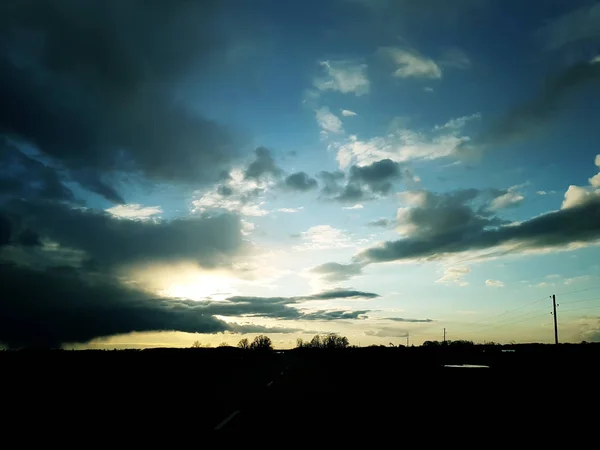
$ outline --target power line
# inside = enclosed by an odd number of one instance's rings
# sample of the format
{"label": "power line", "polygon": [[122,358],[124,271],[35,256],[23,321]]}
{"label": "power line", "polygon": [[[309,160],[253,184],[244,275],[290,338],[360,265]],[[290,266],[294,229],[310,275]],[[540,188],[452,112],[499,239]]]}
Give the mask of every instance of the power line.
{"label": "power line", "polygon": [[[494,315],[486,318],[479,321],[466,324],[464,325],[470,325],[470,326],[478,324],[484,322],[488,321],[488,320],[503,316],[510,313],[524,308],[548,299],[549,295],[520,306],[504,312],[499,314]],[[507,320],[513,319],[516,317],[511,317],[513,318],[508,318]],[[532,312],[535,312],[541,310],[541,309],[537,310]],[[516,316],[519,317],[521,316]]]}
{"label": "power line", "polygon": [[563,296],[571,294],[583,292],[591,290],[600,288],[600,285],[596,285],[594,286],[577,290],[562,292],[555,295],[557,296]]}
{"label": "power line", "polygon": [[600,300],[600,297],[593,297],[595,298],[591,298],[585,299],[572,301],[566,302],[561,302],[562,305],[566,305],[569,304],[587,302],[596,300]]}
{"label": "power line", "polygon": [[577,308],[561,311],[563,313],[574,311],[584,310],[591,309],[600,308],[600,305],[595,305],[597,306],[590,306],[581,308]]}
{"label": "power line", "polygon": [[514,325],[525,321],[530,320],[544,316],[546,316],[550,313],[547,312],[533,317],[529,317],[525,319],[515,322],[505,324],[490,328],[483,330],[480,331],[485,331],[509,325]]}
{"label": "power line", "polygon": [[[542,314],[532,317],[527,317],[526,319],[520,320],[516,322],[511,322],[493,327],[486,326],[486,327],[479,330],[472,331],[469,333],[477,333],[481,332],[501,326],[505,326],[510,325],[543,316],[550,312],[546,312]],[[547,310],[546,306],[545,308],[541,308],[527,313],[505,319],[491,323],[490,325],[494,325],[503,322],[510,321],[524,317],[529,316],[533,314],[543,310]]]}

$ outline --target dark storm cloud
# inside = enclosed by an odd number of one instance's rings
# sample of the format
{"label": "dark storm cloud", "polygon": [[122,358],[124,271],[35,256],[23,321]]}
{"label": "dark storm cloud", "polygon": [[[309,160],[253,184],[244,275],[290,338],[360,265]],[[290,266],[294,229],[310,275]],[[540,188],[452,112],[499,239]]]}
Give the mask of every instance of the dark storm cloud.
{"label": "dark storm cloud", "polygon": [[285,186],[289,189],[303,192],[308,191],[317,187],[317,180],[308,176],[305,172],[297,172],[286,177],[285,182]]}
{"label": "dark storm cloud", "polygon": [[416,319],[404,318],[388,317],[384,319],[397,322],[416,323],[426,323],[433,322],[433,320],[431,319]]}
{"label": "dark storm cloud", "polygon": [[87,279],[72,269],[40,271],[0,263],[0,276],[3,293],[0,305],[0,340],[10,346],[56,346],[68,342],[86,342],[94,338],[136,331],[154,331],[163,330],[212,333],[230,330],[229,325],[195,308],[193,302],[149,298],[147,294],[127,288],[107,279]]}
{"label": "dark storm cloud", "polygon": [[114,172],[140,173],[154,180],[201,183],[213,181],[237,154],[237,144],[228,129],[200,116],[181,101],[181,89],[187,80],[199,80],[217,67],[229,44],[217,26],[223,3],[211,0],[196,2],[178,0],[169,2],[134,0],[123,2],[64,0],[57,2],[23,0],[1,2],[0,14],[0,134],[30,143],[70,171],[76,180],[114,202],[122,202],[123,198],[114,188]]}
{"label": "dark storm cloud", "polygon": [[414,235],[395,241],[388,241],[379,246],[368,249],[355,256],[356,262],[371,263],[417,258],[434,258],[446,254],[451,254],[466,251],[492,248],[505,244],[512,244],[511,249],[504,252],[515,252],[543,248],[558,248],[574,243],[594,242],[600,239],[600,197],[591,197],[589,201],[578,206],[548,213],[510,226],[488,226],[491,220],[477,218],[473,210],[466,209],[461,205],[442,211],[424,211],[411,216],[413,221],[418,218],[415,223],[421,223],[425,226]]}
{"label": "dark storm cloud", "polygon": [[1,263],[2,299],[0,303],[0,341],[12,346],[59,346],[64,343],[89,341],[95,338],[137,331],[177,331],[202,333],[233,332],[240,333],[273,332],[290,333],[299,329],[286,327],[265,327],[224,322],[213,315],[256,317],[270,317],[282,319],[331,320],[357,318],[368,311],[318,311],[304,314],[290,305],[304,301],[334,298],[372,298],[375,294],[356,291],[338,291],[302,297],[276,298],[235,297],[223,302],[199,302],[182,299],[155,298],[149,294],[118,282],[115,278],[64,267],[42,270]]}
{"label": "dark storm cloud", "polygon": [[324,321],[331,320],[349,320],[366,319],[366,314],[372,310],[360,310],[352,311],[338,310],[336,311],[319,311],[312,313],[307,313],[302,316],[302,320],[320,320]]}
{"label": "dark storm cloud", "polygon": [[285,297],[257,297],[239,296],[231,297],[223,301],[213,301],[209,300],[198,302],[207,314],[225,316],[262,317],[290,320],[326,320],[357,319],[369,312],[370,310],[349,311],[345,310],[321,310],[310,312],[306,312],[293,306],[304,302],[343,299],[354,299],[358,298],[371,299],[379,296],[374,293],[351,290],[337,289],[307,296]]}
{"label": "dark storm cloud", "polygon": [[63,179],[56,170],[25,154],[14,145],[0,136],[0,198],[4,196],[24,198],[32,198],[71,201],[75,200],[72,191],[63,184]]}
{"label": "dark storm cloud", "polygon": [[249,178],[257,180],[266,175],[275,176],[275,177],[279,176],[282,172],[281,168],[276,164],[269,150],[263,147],[260,147],[255,150],[255,159],[247,168],[245,172],[245,178]]}
{"label": "dark storm cloud", "polygon": [[[556,76],[546,79],[537,94],[532,98],[512,108],[502,117],[490,126],[491,127],[475,140],[474,145],[481,147],[507,143],[517,139],[525,137],[531,133],[537,131],[555,117],[565,105],[568,98],[573,92],[587,84],[600,81],[600,61],[595,63],[587,62],[580,62],[568,68]],[[466,149],[471,144],[464,144]]]}
{"label": "dark storm cloud", "polygon": [[224,214],[212,217],[197,217],[178,219],[167,221],[141,221],[120,219],[105,212],[100,212],[87,209],[74,209],[62,204],[43,202],[34,203],[15,202],[10,205],[11,213],[18,221],[22,230],[30,230],[43,238],[48,238],[64,247],[83,251],[95,265],[104,268],[150,262],[165,262],[179,260],[190,260],[207,267],[230,263],[232,257],[243,252],[244,248],[239,217],[231,214]]}
{"label": "dark storm cloud", "polygon": [[341,264],[333,262],[329,262],[315,267],[311,269],[311,272],[320,275],[325,279],[329,281],[344,281],[361,274],[363,265],[354,263],[348,264]]}
{"label": "dark storm cloud", "polygon": [[352,166],[349,171],[345,184],[343,184],[345,176],[342,172],[332,172],[322,171],[317,176],[322,179],[324,187],[321,189],[321,194],[324,198],[342,203],[355,203],[361,201],[366,201],[389,194],[393,186],[393,182],[399,180],[408,175],[407,171],[403,171],[400,164],[389,159],[384,159],[365,166]]}

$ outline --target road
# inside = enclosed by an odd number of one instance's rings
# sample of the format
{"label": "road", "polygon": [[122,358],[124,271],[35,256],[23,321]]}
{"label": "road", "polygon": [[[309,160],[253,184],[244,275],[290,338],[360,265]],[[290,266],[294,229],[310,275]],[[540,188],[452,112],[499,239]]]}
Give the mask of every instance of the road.
{"label": "road", "polygon": [[411,359],[410,355],[374,351],[361,353],[318,352],[309,354],[288,353],[262,356],[216,356],[212,353],[177,356],[93,355],[89,358],[76,353],[77,363],[56,357],[51,364],[34,358],[27,362],[3,359],[0,380],[2,388],[3,422],[4,430],[19,430],[22,436],[49,440],[49,435],[77,439],[80,432],[95,439],[127,439],[138,444],[142,442],[161,443],[197,439],[206,434],[255,436],[280,435],[322,438],[376,433],[380,436],[429,438],[428,434],[455,433],[459,430],[467,436],[487,430],[495,433],[505,428],[532,427],[532,423],[556,419],[563,427],[571,420],[581,428],[593,416],[586,412],[599,400],[593,361],[580,367],[561,363],[551,366],[535,361],[527,367],[528,356],[515,364],[486,369],[444,368],[437,358]]}
{"label": "road", "polygon": [[[445,368],[441,365],[430,364],[419,367],[385,359],[302,359],[289,356],[282,370],[242,404],[218,422],[215,428],[221,434],[229,433],[258,434],[266,432],[319,437],[375,433],[379,436],[397,437],[399,433],[414,437],[420,433],[455,433],[462,430],[467,436],[487,430],[497,434],[501,429],[529,428],[532,421],[547,420],[555,402],[560,404],[562,425],[572,419],[581,425],[585,420],[579,412],[586,411],[588,399],[598,397],[595,385],[574,371],[560,380],[568,385],[567,395],[560,387],[555,397],[552,392],[552,381],[545,369],[528,370],[489,368]],[[564,415],[565,409],[569,411],[570,418]]]}

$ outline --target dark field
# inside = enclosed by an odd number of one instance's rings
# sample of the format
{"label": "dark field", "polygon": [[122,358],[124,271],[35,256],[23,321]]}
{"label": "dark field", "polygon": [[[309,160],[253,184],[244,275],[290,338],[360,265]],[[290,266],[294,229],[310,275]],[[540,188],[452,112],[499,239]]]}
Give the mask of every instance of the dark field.
{"label": "dark field", "polygon": [[[259,435],[301,433],[303,437],[342,436],[346,439],[354,433],[376,433],[380,436],[416,437],[422,433],[455,432],[462,430],[469,435],[507,428],[531,428],[534,424],[553,420],[549,414],[555,406],[561,426],[581,426],[594,418],[598,395],[600,344],[551,346],[517,346],[515,353],[503,353],[499,350],[463,350],[412,348],[369,348],[334,350],[312,349],[262,353],[231,348],[182,350],[5,352],[0,353],[3,423],[10,430],[23,430],[23,436],[32,440],[51,434],[67,440],[80,432],[83,439],[111,439],[112,435],[144,442],[197,438],[205,433]],[[443,368],[445,364],[488,364],[490,368]]]}

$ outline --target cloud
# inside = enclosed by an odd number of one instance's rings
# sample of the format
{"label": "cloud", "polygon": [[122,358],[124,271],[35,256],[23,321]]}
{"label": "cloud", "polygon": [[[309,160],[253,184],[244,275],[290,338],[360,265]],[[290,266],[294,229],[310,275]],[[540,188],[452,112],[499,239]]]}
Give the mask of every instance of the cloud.
{"label": "cloud", "polygon": [[463,266],[456,266],[448,267],[444,269],[444,275],[435,282],[437,283],[452,284],[456,284],[462,287],[468,285],[468,283],[462,279],[471,272],[470,267],[462,265]]}
{"label": "cloud", "polygon": [[246,179],[251,179],[258,180],[266,176],[271,176],[278,177],[282,172],[275,162],[269,150],[263,147],[260,147],[255,150],[255,158],[249,165],[246,170],[244,175]]}
{"label": "cloud", "polygon": [[[222,65],[219,59],[233,43],[215,25],[226,10],[217,2],[155,2],[150,5],[140,0],[133,0],[125,4],[95,0],[82,4],[78,1],[40,2],[27,0],[2,7],[0,18],[1,40],[6,43],[0,54],[0,133],[33,146],[54,164],[63,167],[72,179],[113,202],[125,203],[118,189],[118,174],[142,175],[156,181],[204,184],[213,182],[239,153],[238,138],[227,128],[201,116],[178,96],[179,84],[191,76],[196,83],[208,74],[208,70],[217,71]],[[37,36],[42,45],[34,45],[31,36]]]}
{"label": "cloud", "polygon": [[459,69],[467,69],[471,68],[472,64],[467,54],[463,50],[456,48],[452,48],[447,50],[446,50],[439,60],[438,63],[442,66],[454,68]]}
{"label": "cloud", "polygon": [[[590,178],[589,181],[590,185],[595,188],[600,188],[600,171],[599,173]],[[600,170],[600,154],[597,154],[595,158],[595,164]]]}
{"label": "cloud", "polygon": [[349,135],[346,141],[332,143],[331,148],[337,151],[337,159],[340,169],[344,169],[353,164],[360,166],[367,165],[383,159],[389,159],[399,163],[415,160],[433,160],[465,153],[464,147],[470,141],[470,137],[463,134],[464,127],[472,120],[479,117],[479,113],[448,121],[445,125],[435,127],[426,131],[418,131],[407,128],[405,123],[395,124],[387,135],[374,137],[366,140],[361,140],[355,135]]}
{"label": "cloud", "polygon": [[326,171],[321,171],[316,175],[323,182],[323,187],[321,191],[325,196],[329,196],[334,195],[339,193],[341,189],[340,184],[345,178],[345,174],[341,171],[336,171],[332,172]]}
{"label": "cloud", "polygon": [[392,180],[402,178],[401,165],[389,159],[385,159],[373,163],[369,165],[359,166],[354,166],[350,168],[349,179],[349,184],[355,184],[367,187],[371,192],[384,195],[389,193],[392,188]]}
{"label": "cloud", "polygon": [[325,280],[334,282],[337,281],[344,281],[358,275],[362,275],[362,265],[358,264],[341,264],[333,262],[329,262],[315,267],[311,269],[311,272],[322,276]]}
{"label": "cloud", "polygon": [[388,220],[390,219],[383,218],[379,218],[368,223],[369,226],[386,228],[392,225],[395,222]]}
{"label": "cloud", "polygon": [[9,207],[10,213],[17,219],[22,228],[34,231],[44,240],[48,240],[62,248],[76,250],[83,253],[89,262],[100,269],[108,269],[148,262],[185,260],[192,261],[204,267],[212,267],[230,264],[233,257],[244,253],[245,246],[241,232],[242,226],[239,217],[231,214],[223,214],[212,217],[196,217],[168,220],[123,220],[108,213],[79,208],[75,209],[63,204],[49,203],[13,202]]}
{"label": "cloud", "polygon": [[[524,137],[538,130],[549,122],[561,109],[567,97],[575,90],[587,84],[600,80],[600,63],[580,62],[569,67],[557,75],[546,79],[540,89],[534,97],[519,104],[512,108],[504,115],[474,140],[473,145],[479,148],[484,148],[494,145],[505,144]],[[466,142],[462,147],[469,147]]]}
{"label": "cloud", "polygon": [[131,219],[136,219],[141,220],[148,219],[155,215],[162,213],[162,209],[158,206],[152,206],[144,207],[139,204],[123,204],[121,205],[117,205],[107,209],[105,211],[117,217]]}
{"label": "cloud", "polygon": [[[192,211],[198,213],[211,213],[227,211],[244,216],[265,216],[270,212],[264,208],[265,198],[275,184],[270,171],[262,172],[258,178],[252,176],[248,178],[245,171],[241,169],[233,169],[229,174],[226,180],[221,184],[208,191],[200,192],[194,192],[199,197],[192,200]],[[252,173],[257,173],[258,168],[254,168]],[[276,167],[275,173],[280,173]]]}
{"label": "cloud", "polygon": [[506,222],[493,216],[487,207],[485,193],[476,189],[468,189],[441,194],[433,193],[425,190],[404,192],[402,198],[412,206],[400,207],[397,214],[398,231],[405,236],[420,239],[427,239],[435,237],[449,236],[455,233],[464,234],[469,234],[476,231],[505,224]]}
{"label": "cloud", "polygon": [[325,77],[319,77],[314,80],[314,86],[321,91],[334,90],[345,94],[349,93],[353,93],[357,96],[368,94],[370,88],[370,84],[367,75],[367,65],[356,61],[348,60],[338,60],[336,61],[321,61],[319,64],[328,75]]}
{"label": "cloud", "polygon": [[301,244],[293,247],[296,250],[322,250],[326,249],[350,247],[354,245],[349,235],[343,230],[338,229],[328,225],[318,225],[310,228],[306,231],[300,233],[299,238],[302,242]]}
{"label": "cloud", "polygon": [[358,115],[357,114],[357,113],[350,110],[342,109],[341,112],[342,116],[346,117],[350,117]]}
{"label": "cloud", "polygon": [[580,206],[596,198],[600,198],[600,194],[596,192],[590,190],[584,187],[574,186],[576,185],[570,185],[565,193],[563,203],[562,201],[561,209],[566,209]]}
{"label": "cloud", "polygon": [[425,194],[426,201],[421,205],[400,210],[398,220],[401,230],[405,236],[403,239],[385,242],[362,252],[355,256],[355,263],[368,263],[414,259],[431,259],[471,250],[494,249],[501,254],[538,250],[561,249],[577,244],[595,243],[600,237],[600,197],[591,198],[575,206],[551,212],[508,226],[507,222],[490,214],[485,208],[470,206],[469,203],[478,195],[468,190],[447,194]]}
{"label": "cloud", "polygon": [[495,198],[493,200],[490,206],[490,210],[498,210],[517,206],[522,203],[525,198],[521,193],[517,192],[517,185],[509,188],[506,192],[502,193]]}
{"label": "cloud", "polygon": [[[595,200],[600,200],[600,191],[599,186],[600,178],[600,174],[597,174],[589,179],[590,186],[580,187],[581,186],[570,185],[565,193],[563,203],[562,201],[561,209],[565,209],[583,205]],[[597,155],[595,159],[595,163],[597,166],[600,158]]]}
{"label": "cloud", "polygon": [[319,126],[324,134],[330,133],[339,134],[344,132],[342,122],[335,114],[331,113],[328,107],[324,106],[315,110],[316,119]]}
{"label": "cloud", "polygon": [[392,190],[394,182],[404,179],[411,179],[414,175],[406,168],[404,168],[398,163],[389,159],[385,159],[366,165],[350,167],[347,179],[345,184],[341,183],[345,176],[340,172],[333,173],[329,172],[320,172],[319,176],[323,181],[324,186],[321,192],[324,198],[342,203],[356,203],[361,201],[365,201],[388,195]]}
{"label": "cloud", "polygon": [[434,92],[434,89],[431,87],[428,86],[423,88],[424,91],[430,93]]}
{"label": "cloud", "polygon": [[3,281],[3,300],[0,304],[0,340],[10,346],[57,346],[69,342],[86,342],[94,338],[136,331],[156,331],[160,330],[213,333],[229,330],[228,324],[195,308],[192,302],[152,298],[147,294],[124,286],[109,278],[89,278],[72,269],[39,270],[20,267],[8,264],[0,264],[0,277]]}
{"label": "cloud", "polygon": [[537,30],[536,35],[543,43],[547,51],[555,51],[583,43],[596,43],[600,41],[600,3],[596,3],[587,5],[569,12],[550,21],[544,26]]}
{"label": "cloud", "polygon": [[590,279],[590,276],[588,275],[584,275],[582,276],[578,276],[564,279],[563,283],[566,285],[569,285],[584,281],[586,281]]}
{"label": "cloud", "polygon": [[489,287],[504,287],[504,283],[501,281],[488,279],[485,281],[485,285]]}
{"label": "cloud", "polygon": [[308,176],[305,172],[297,172],[286,177],[285,182],[285,186],[289,189],[297,191],[305,192],[317,188],[317,180]]}
{"label": "cloud", "polygon": [[423,78],[438,79],[442,77],[442,71],[435,61],[419,54],[416,50],[408,50],[395,47],[384,47],[379,49],[379,52],[392,60],[397,67],[392,76],[399,78]]}
{"label": "cloud", "polygon": [[20,198],[25,198],[46,200],[75,201],[74,193],[64,185],[65,176],[56,169],[31,156],[27,155],[15,145],[0,135],[0,196],[12,196]]}
{"label": "cloud", "polygon": [[[48,270],[32,269],[4,263],[0,265],[0,277],[3,281],[3,300],[0,304],[0,341],[12,346],[59,346],[65,343],[86,342],[95,338],[138,331],[178,331],[198,333],[216,333],[226,331],[240,333],[263,332],[259,326],[224,322],[214,315],[253,317],[301,318],[305,313],[288,305],[307,301],[352,298],[375,298],[378,294],[349,290],[328,291],[308,296],[281,298],[235,297],[219,302],[158,298],[119,282],[115,278],[88,274],[78,270],[65,268]],[[306,313],[307,320],[332,320],[356,318],[368,311],[347,312],[321,311]],[[269,332],[292,332],[298,329],[274,327]]]}
{"label": "cloud", "polygon": [[395,321],[395,322],[416,323],[430,323],[434,321],[431,319],[414,319],[408,318],[390,317],[386,317],[385,320]]}
{"label": "cloud", "polygon": [[285,213],[294,213],[299,212],[305,208],[301,206],[302,207],[294,208],[281,208],[277,210],[277,211]]}
{"label": "cloud", "polygon": [[449,120],[449,121],[442,125],[436,125],[433,130],[443,130],[447,129],[452,130],[459,130],[463,128],[467,123],[473,120],[477,120],[481,119],[481,113],[475,113],[468,116],[464,116]]}
{"label": "cloud", "polygon": [[348,206],[341,208],[347,210],[353,210],[362,209],[365,207],[361,204],[356,204],[352,206]]}
{"label": "cloud", "polygon": [[369,330],[365,331],[365,335],[379,337],[407,337],[409,334],[408,330],[394,327],[381,327],[374,330]]}

